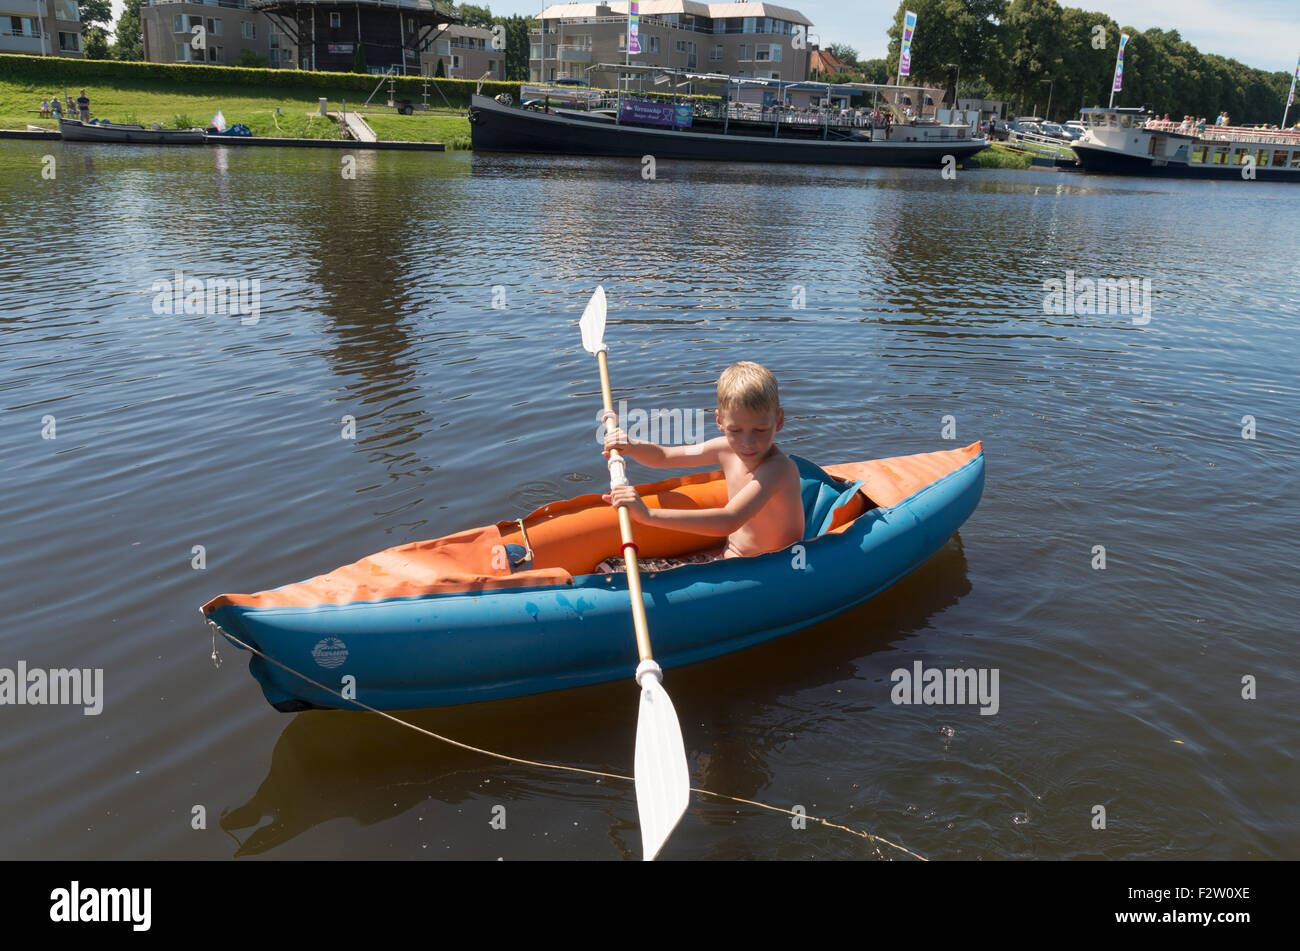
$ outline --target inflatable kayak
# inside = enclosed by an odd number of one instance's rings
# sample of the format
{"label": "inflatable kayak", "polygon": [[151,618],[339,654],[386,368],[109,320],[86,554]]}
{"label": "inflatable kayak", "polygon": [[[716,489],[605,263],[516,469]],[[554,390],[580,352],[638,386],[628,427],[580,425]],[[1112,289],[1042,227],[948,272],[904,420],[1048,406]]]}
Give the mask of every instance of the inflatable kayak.
{"label": "inflatable kayak", "polygon": [[[616,510],[593,494],[547,505],[520,519],[387,549],[327,574],[257,594],[222,594],[201,607],[208,621],[291,670],[251,654],[250,670],[277,711],[355,707],[290,671],[339,689],[354,685],[356,699],[378,709],[403,709],[486,701],[631,677],[638,660],[625,573],[594,574],[601,560],[621,553]],[[961,449],[821,468],[798,457],[806,524],[805,541],[776,553],[642,572],[643,594],[658,663],[666,670],[732,652],[813,624],[873,597],[931,557],[974,511],[982,493],[985,463],[978,443]],[[725,505],[726,489],[720,470],[637,486],[650,507],[705,508]],[[712,546],[718,539],[637,524],[635,531],[641,558],[672,558]]]}

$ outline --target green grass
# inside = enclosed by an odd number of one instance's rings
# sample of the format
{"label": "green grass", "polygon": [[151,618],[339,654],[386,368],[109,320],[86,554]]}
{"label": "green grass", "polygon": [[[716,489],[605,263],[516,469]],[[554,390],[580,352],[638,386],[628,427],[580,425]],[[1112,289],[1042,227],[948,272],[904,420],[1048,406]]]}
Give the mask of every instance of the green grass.
{"label": "green grass", "polygon": [[1009,149],[1002,145],[994,144],[975,154],[974,159],[981,168],[1029,169],[1032,163],[1029,155]]}
{"label": "green grass", "polygon": [[[92,83],[85,85],[93,116],[117,122],[150,125],[155,122],[172,129],[180,122],[205,127],[220,108],[228,124],[243,122],[259,137],[338,138],[339,125],[332,119],[319,116],[319,98],[308,84],[298,89],[268,90],[264,95],[245,86],[205,84],[184,88],[164,88],[154,83],[99,85]],[[451,148],[469,148],[469,126],[465,116],[446,109],[412,116],[365,114],[381,139],[442,142]],[[0,81],[0,128],[23,129],[29,124],[57,130],[57,120],[40,117],[37,111],[42,96],[62,95],[62,88],[20,79],[4,79]],[[339,111],[341,102],[332,98],[328,103],[330,111]],[[75,99],[81,86],[67,90]],[[376,100],[385,98],[382,89]]]}

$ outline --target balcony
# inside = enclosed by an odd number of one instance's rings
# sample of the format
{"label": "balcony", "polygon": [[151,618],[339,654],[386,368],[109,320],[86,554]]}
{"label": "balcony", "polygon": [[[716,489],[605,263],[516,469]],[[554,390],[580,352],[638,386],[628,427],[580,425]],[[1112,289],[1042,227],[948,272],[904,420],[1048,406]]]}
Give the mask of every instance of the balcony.
{"label": "balcony", "polygon": [[559,62],[589,63],[593,60],[590,47],[582,47],[562,45],[558,47]]}
{"label": "balcony", "polygon": [[[42,41],[40,37],[24,34],[15,34],[4,30],[0,35],[0,53],[33,53],[40,54],[42,50]],[[47,40],[46,51],[49,52]]]}

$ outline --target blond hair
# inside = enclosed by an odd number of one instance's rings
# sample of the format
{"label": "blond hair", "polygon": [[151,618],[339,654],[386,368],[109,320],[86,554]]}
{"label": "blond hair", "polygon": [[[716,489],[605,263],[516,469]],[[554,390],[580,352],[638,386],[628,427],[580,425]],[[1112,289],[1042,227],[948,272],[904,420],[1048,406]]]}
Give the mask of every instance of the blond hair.
{"label": "blond hair", "polygon": [[771,372],[759,364],[748,361],[740,361],[726,368],[719,377],[717,388],[717,407],[720,411],[742,408],[757,412],[773,411],[779,408],[779,397],[777,381]]}

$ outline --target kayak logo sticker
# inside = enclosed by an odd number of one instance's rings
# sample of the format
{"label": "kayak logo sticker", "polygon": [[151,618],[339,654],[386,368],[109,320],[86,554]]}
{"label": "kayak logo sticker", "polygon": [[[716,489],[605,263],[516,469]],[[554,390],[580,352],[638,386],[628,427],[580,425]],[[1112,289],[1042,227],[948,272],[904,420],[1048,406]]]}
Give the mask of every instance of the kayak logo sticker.
{"label": "kayak logo sticker", "polygon": [[312,655],[318,665],[325,668],[336,668],[341,666],[346,662],[349,652],[344,642],[335,637],[327,637],[318,642],[312,650]]}
{"label": "kayak logo sticker", "polygon": [[920,660],[913,662],[912,669],[898,668],[891,672],[891,682],[895,683],[891,691],[891,701],[896,705],[980,705],[980,715],[995,715],[999,708],[999,684],[1000,668],[924,668]]}

